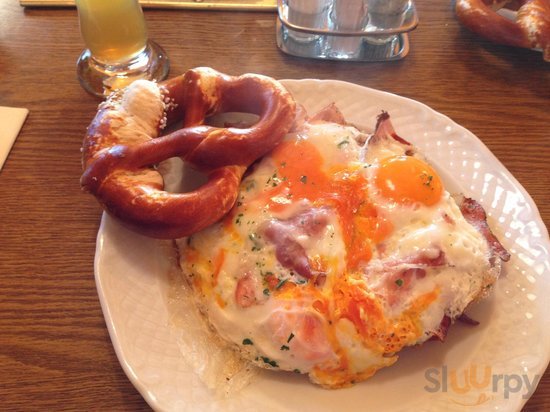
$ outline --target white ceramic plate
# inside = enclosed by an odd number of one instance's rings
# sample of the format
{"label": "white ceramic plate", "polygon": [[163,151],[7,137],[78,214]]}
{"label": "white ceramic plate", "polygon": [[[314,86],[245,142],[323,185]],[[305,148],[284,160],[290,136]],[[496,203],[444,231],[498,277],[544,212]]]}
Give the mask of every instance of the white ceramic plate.
{"label": "white ceramic plate", "polygon": [[166,255],[165,243],[142,237],[126,230],[105,215],[98,236],[95,270],[98,291],[109,332],[118,357],[128,377],[155,410],[202,411],[265,411],[448,410],[460,410],[467,404],[474,410],[519,410],[532,393],[550,358],[550,243],[547,231],[531,198],[489,150],[470,132],[425,105],[405,98],[343,82],[310,80],[289,80],[283,82],[311,114],[334,100],[350,122],[371,131],[381,110],[388,110],[398,133],[418,146],[439,171],[451,191],[460,191],[480,201],[487,211],[496,234],[512,255],[491,297],[472,308],[468,314],[482,323],[476,327],[454,324],[445,343],[433,342],[404,351],[396,364],[379,372],[372,378],[351,388],[331,391],[312,386],[305,377],[279,372],[264,372],[242,391],[227,398],[217,398],[206,388],[180,354],[167,305],[169,259]]}

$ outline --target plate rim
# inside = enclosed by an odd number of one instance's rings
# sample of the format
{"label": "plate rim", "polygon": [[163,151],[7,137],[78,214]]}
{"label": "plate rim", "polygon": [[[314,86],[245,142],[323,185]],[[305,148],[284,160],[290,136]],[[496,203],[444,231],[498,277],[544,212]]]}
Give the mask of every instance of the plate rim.
{"label": "plate rim", "polygon": [[[366,92],[383,96],[393,100],[404,102],[408,105],[415,105],[430,113],[430,116],[438,117],[451,124],[476,144],[475,152],[481,150],[483,157],[491,159],[500,175],[505,178],[520,192],[530,209],[532,220],[536,221],[536,226],[541,232],[541,240],[550,250],[550,239],[548,229],[545,225],[539,210],[533,199],[521,184],[485,144],[485,143],[472,132],[456,122],[450,117],[433,109],[426,104],[411,98],[341,80],[309,78],[302,79],[286,79],[278,80],[285,86],[311,84],[316,86],[325,85],[355,89],[362,93]],[[141,380],[125,356],[121,341],[116,326],[113,322],[112,312],[106,295],[103,290],[105,286],[105,280],[100,272],[100,267],[102,263],[105,238],[105,234],[109,225],[117,224],[109,215],[103,212],[97,234],[94,261],[94,276],[97,292],[108,333],[117,358],[125,374],[151,408],[158,410],[164,410],[156,397]],[[550,363],[550,348],[533,375],[542,375]],[[517,407],[522,408],[529,398],[522,401]],[[546,323],[550,323],[549,317]]]}

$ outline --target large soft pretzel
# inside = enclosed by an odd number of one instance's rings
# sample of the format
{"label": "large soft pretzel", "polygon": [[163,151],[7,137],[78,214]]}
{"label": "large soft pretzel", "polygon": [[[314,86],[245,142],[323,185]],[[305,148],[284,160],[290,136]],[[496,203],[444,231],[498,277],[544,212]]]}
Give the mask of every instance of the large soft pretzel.
{"label": "large soft pretzel", "polygon": [[[550,61],[550,0],[460,0],[456,0],[456,15],[462,23],[471,30],[484,37],[497,43],[526,48],[541,48],[545,61]],[[495,12],[510,3],[513,3],[520,6],[517,11],[515,22]]]}
{"label": "large soft pretzel", "polygon": [[[141,80],[116,93],[99,106],[98,112],[88,129],[83,144],[83,174],[81,180],[82,187],[96,196],[107,212],[132,229],[146,235],[159,238],[179,238],[196,232],[214,223],[227,213],[235,202],[241,177],[249,165],[275,147],[290,129],[295,118],[295,103],[289,93],[276,80],[260,75],[248,74],[237,77],[229,76],[207,68],[198,68],[160,84]],[[177,155],[207,174],[208,181],[198,189],[187,193],[170,193],[165,191],[162,177],[155,167],[161,161]],[[220,128],[204,125],[205,117],[223,112],[242,112],[258,114],[259,122],[248,128]],[[158,138],[161,129],[182,120],[183,128]]]}

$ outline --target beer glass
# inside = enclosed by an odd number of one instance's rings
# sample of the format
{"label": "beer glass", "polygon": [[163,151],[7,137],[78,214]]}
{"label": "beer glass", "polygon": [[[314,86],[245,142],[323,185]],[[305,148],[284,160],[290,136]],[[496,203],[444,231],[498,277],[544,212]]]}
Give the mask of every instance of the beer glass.
{"label": "beer glass", "polygon": [[113,91],[125,87],[133,81],[138,79],[159,80],[166,78],[169,70],[169,60],[164,50],[156,43],[148,39],[146,23],[138,0],[76,0],[81,33],[86,47],[77,61],[77,72],[79,80],[84,89],[97,96],[104,97]]}

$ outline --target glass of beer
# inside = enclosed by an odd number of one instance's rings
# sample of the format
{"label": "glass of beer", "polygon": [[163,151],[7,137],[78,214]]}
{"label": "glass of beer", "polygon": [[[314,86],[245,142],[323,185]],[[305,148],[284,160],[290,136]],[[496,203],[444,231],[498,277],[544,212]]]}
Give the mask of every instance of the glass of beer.
{"label": "glass of beer", "polygon": [[79,80],[84,89],[97,96],[104,97],[113,91],[124,87],[136,79],[161,80],[167,77],[169,69],[169,60],[164,50],[156,43],[148,39],[146,23],[138,0],[76,0],[81,32],[86,48],[80,56],[77,62],[77,72]]}

